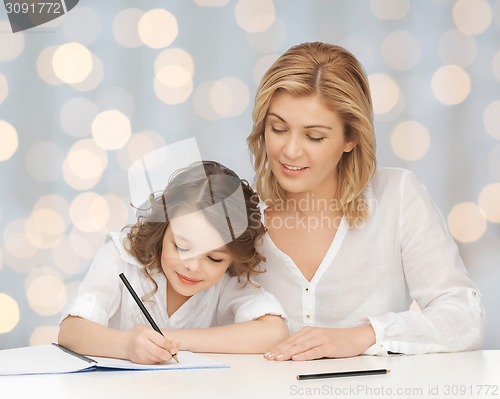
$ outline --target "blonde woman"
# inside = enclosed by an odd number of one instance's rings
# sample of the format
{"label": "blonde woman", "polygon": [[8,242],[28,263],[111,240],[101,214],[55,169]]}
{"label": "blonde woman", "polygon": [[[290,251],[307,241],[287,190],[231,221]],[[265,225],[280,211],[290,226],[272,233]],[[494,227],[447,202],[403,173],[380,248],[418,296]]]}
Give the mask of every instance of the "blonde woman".
{"label": "blonde woman", "polygon": [[[342,47],[315,42],[293,46],[278,59],[264,75],[257,93],[253,115],[253,130],[247,139],[256,172],[256,187],[261,199],[263,218],[267,231],[259,250],[266,260],[261,266],[267,271],[254,279],[281,302],[289,319],[290,336],[266,354],[268,360],[305,360],[326,357],[348,357],[363,354],[385,355],[393,353],[416,354],[477,349],[482,343],[484,331],[482,302],[477,288],[468,276],[455,243],[449,234],[442,216],[414,174],[404,169],[376,168],[372,102],[367,77],[358,60]],[[413,299],[422,311],[409,310]]]}

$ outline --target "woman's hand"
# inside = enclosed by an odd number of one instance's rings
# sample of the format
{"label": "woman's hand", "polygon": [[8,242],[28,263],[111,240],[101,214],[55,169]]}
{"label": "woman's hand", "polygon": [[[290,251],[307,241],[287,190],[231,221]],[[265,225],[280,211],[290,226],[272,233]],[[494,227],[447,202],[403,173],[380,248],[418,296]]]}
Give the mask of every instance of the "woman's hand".
{"label": "woman's hand", "polygon": [[167,334],[164,336],[153,330],[150,326],[144,325],[136,325],[128,331],[129,335],[127,349],[127,358],[134,363],[147,364],[152,364],[168,362],[172,359],[172,355],[177,353],[181,343]]}
{"label": "woman's hand", "polygon": [[375,343],[375,334],[371,325],[365,325],[351,328],[333,328],[305,327],[284,341],[269,352],[265,354],[265,358],[269,360],[310,360],[322,358],[333,358],[352,357],[364,353],[369,347]]}

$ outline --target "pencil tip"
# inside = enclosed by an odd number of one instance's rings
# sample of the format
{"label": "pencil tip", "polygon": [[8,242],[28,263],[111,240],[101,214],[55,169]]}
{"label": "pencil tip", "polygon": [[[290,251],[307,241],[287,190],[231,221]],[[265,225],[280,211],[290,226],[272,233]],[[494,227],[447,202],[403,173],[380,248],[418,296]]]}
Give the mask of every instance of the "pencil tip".
{"label": "pencil tip", "polygon": [[389,369],[386,370],[388,374],[389,373],[392,371]]}
{"label": "pencil tip", "polygon": [[178,354],[174,354],[173,356],[172,354],[172,357],[178,364],[179,362],[177,355]]}

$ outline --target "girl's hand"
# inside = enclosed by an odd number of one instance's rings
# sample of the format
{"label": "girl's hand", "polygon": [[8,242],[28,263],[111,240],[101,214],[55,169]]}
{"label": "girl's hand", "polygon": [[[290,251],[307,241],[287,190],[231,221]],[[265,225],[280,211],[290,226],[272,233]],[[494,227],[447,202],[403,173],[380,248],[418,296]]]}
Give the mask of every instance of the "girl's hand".
{"label": "girl's hand", "polygon": [[369,347],[375,343],[375,334],[371,325],[367,325],[349,328],[333,328],[305,327],[284,341],[275,348],[264,355],[267,360],[310,360],[322,358],[333,358],[352,357],[364,353]]}
{"label": "girl's hand", "polygon": [[149,326],[145,325],[136,325],[129,330],[129,336],[127,350],[127,358],[134,363],[147,364],[154,364],[167,362],[172,359],[172,355],[177,353],[180,345],[181,344],[166,333],[164,337]]}

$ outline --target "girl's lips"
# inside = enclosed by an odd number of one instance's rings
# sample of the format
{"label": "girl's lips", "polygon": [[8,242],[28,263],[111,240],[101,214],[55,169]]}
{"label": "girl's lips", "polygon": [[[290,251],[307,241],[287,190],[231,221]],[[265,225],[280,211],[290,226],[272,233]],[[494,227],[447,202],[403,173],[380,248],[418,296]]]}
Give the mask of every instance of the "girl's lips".
{"label": "girl's lips", "polygon": [[200,282],[202,280],[194,279],[190,278],[181,274],[177,273],[177,275],[180,281],[185,284],[190,285],[194,285]]}

